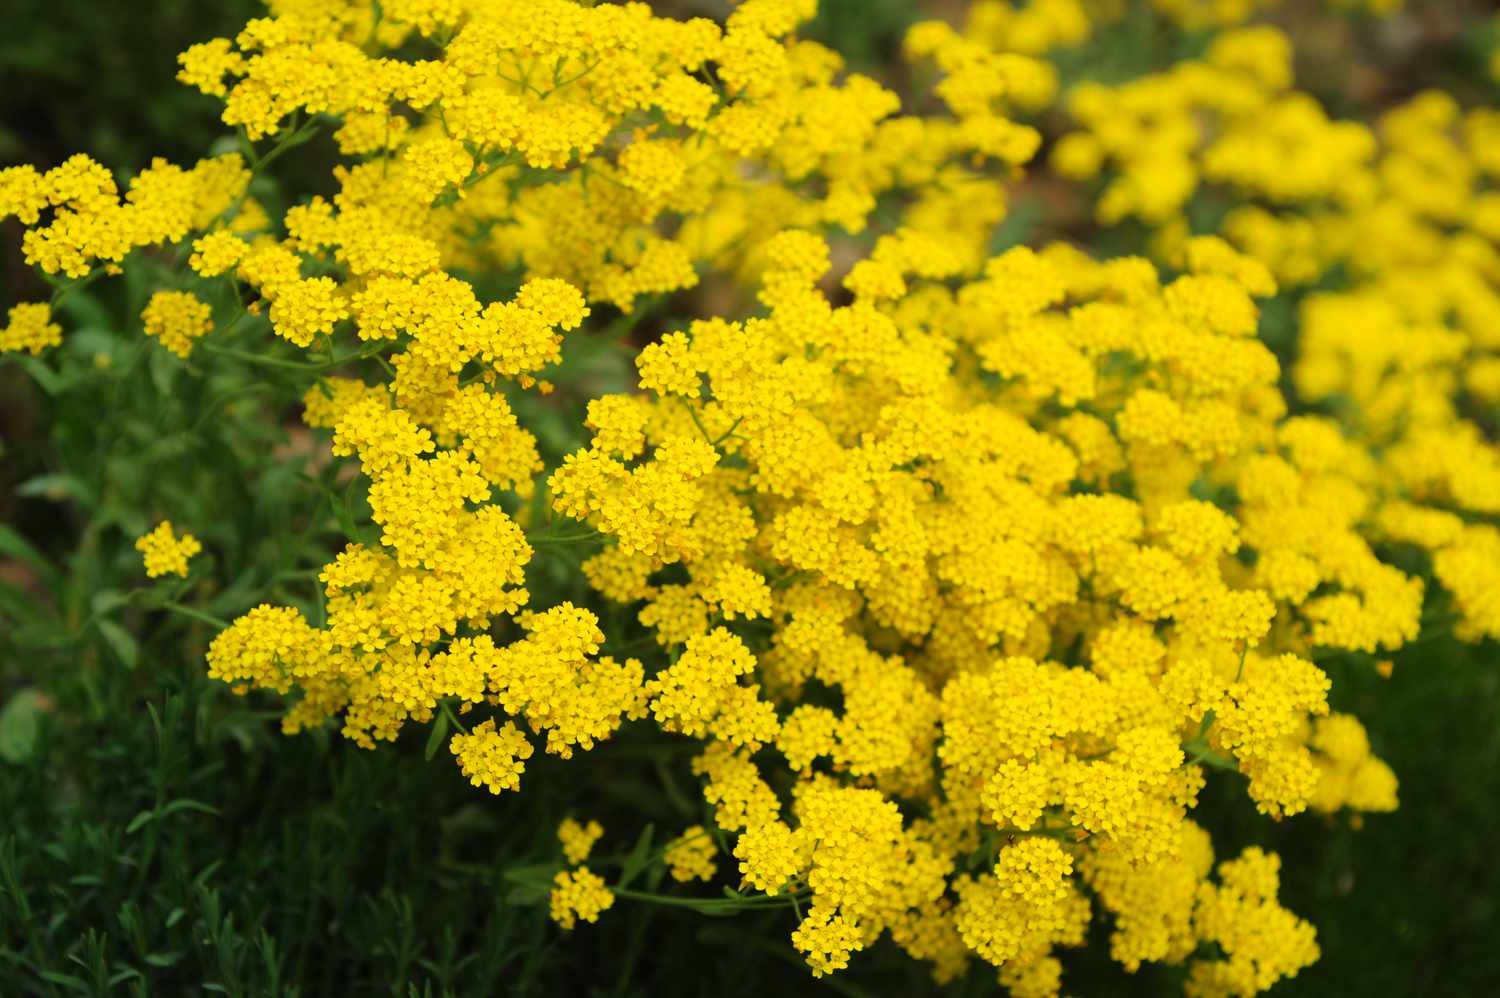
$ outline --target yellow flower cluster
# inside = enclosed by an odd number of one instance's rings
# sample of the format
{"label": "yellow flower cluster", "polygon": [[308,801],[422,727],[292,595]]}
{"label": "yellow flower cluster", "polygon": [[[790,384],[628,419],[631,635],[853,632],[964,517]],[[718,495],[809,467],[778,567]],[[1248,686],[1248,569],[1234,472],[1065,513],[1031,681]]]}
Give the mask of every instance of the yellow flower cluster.
{"label": "yellow flower cluster", "polygon": [[519,779],[524,769],[524,761],[532,755],[533,749],[530,743],[514,724],[508,723],[497,729],[492,718],[475,726],[473,732],[454,736],[449,745],[461,769],[475,787],[484,787],[496,795],[502,791],[519,789]]}
{"label": "yellow flower cluster", "polygon": [[[1302,485],[1265,499],[1279,504],[1251,530],[1329,531],[1327,543],[1354,530],[1379,543],[1416,546],[1429,554],[1434,577],[1452,597],[1464,638],[1500,637],[1500,615],[1485,594],[1500,590],[1499,533],[1489,520],[1500,510],[1500,451],[1483,428],[1484,413],[1500,395],[1500,156],[1500,114],[1490,107],[1464,111],[1447,93],[1425,91],[1369,124],[1329,119],[1315,98],[1293,89],[1290,40],[1274,28],[1256,25],[1217,36],[1205,57],[1116,87],[1080,85],[1066,99],[1081,128],[1059,141],[1052,159],[1059,172],[1081,178],[1109,169],[1095,209],[1105,223],[1134,216],[1156,228],[1156,251],[1168,265],[1180,266],[1191,249],[1183,210],[1201,184],[1222,185],[1246,204],[1230,209],[1221,226],[1224,237],[1290,287],[1323,286],[1301,297],[1293,384],[1302,403],[1336,409],[1337,423],[1288,426],[1283,451]],[[1317,642],[1374,651],[1413,638],[1419,591],[1361,554],[1358,566],[1328,550],[1312,566],[1273,551],[1256,569],[1279,593],[1299,601],[1333,574],[1355,582],[1359,596],[1317,596],[1306,610],[1341,636]],[[1347,619],[1360,599],[1359,622]]]}
{"label": "yellow flower cluster", "polygon": [[[532,275],[565,278],[596,299],[629,310],[637,298],[695,285],[695,264],[731,266],[751,240],[788,218],[860,228],[885,190],[910,181],[896,172],[921,137],[906,134],[900,147],[884,139],[884,120],[900,106],[895,96],[863,76],[836,80],[837,58],[822,47],[787,36],[816,9],[805,0],[749,0],[724,24],[654,18],[644,4],[583,6],[567,1],[382,5],[340,0],[334,3],[281,5],[281,16],[253,21],[241,34],[196,45],[181,57],[181,80],[225,100],[224,121],[256,139],[294,128],[307,116],[335,117],[341,150],[364,161],[342,171],[333,204],[317,199],[288,213],[287,226],[297,250],[330,253],[359,278],[385,274],[412,282],[446,264],[503,265],[522,261]],[[338,315],[326,291],[303,286],[287,316],[294,343]],[[974,146],[945,127],[915,169],[933,172]],[[417,36],[440,47],[438,57],[408,60],[393,54]],[[215,270],[231,259],[199,252]]]}
{"label": "yellow flower cluster", "polygon": [[0,352],[18,352],[25,351],[33,355],[40,355],[44,350],[62,343],[62,329],[60,325],[52,321],[51,307],[46,303],[22,303],[9,308],[7,324],[0,331]]}
{"label": "yellow flower cluster", "polygon": [[[903,289],[862,292],[836,307],[818,289],[829,254],[809,232],[788,231],[767,243],[761,293],[769,314],[741,322],[698,322],[638,358],[648,398],[591,406],[595,443],[553,476],[560,510],[593,521],[639,569],[612,565],[607,594],[633,603],[677,656],[648,686],[661,723],[711,741],[698,769],[747,880],[761,890],[808,889],[813,905],[792,939],[817,974],[835,971],[882,932],[951,975],[969,950],[997,964],[1015,988],[1056,978],[1052,947],[1081,942],[1089,907],[1070,879],[1076,850],[1121,856],[1136,866],[1179,863],[1185,818],[1204,779],[1183,748],[1247,773],[1256,803],[1272,816],[1377,799],[1320,788],[1320,758],[1334,771],[1337,753],[1321,751],[1306,718],[1326,712],[1327,676],[1287,647],[1399,644],[1421,607],[1383,590],[1386,569],[1344,519],[1296,534],[1271,528],[1269,483],[1314,455],[1321,427],[1283,418],[1274,357],[1253,338],[1256,294],[1273,286],[1266,270],[1215,239],[1193,243],[1191,272],[1166,284],[1143,259],[1098,264],[1065,247],[1008,251],[951,291],[923,270],[948,278],[955,268],[910,233],[884,237]],[[771,638],[759,657],[711,617],[727,564],[772,579]],[[1327,605],[1275,591],[1246,569],[1243,555],[1264,549],[1306,563]],[[1041,835],[983,878],[955,874],[986,834]],[[785,814],[754,748],[771,741],[800,778]],[[842,693],[841,711],[798,702],[809,681]],[[1217,482],[1245,497],[1229,506],[1194,498],[1195,487]],[[709,459],[682,474],[683,435],[696,431]],[[653,581],[669,564],[685,568],[688,582]],[[737,680],[756,670],[771,700]],[[651,544],[631,542],[643,521],[652,523]],[[1292,496],[1293,508],[1312,517],[1317,503]],[[1134,494],[1112,487],[1127,475]]]}
{"label": "yellow flower cluster", "polygon": [[709,831],[701,825],[694,825],[686,829],[681,835],[669,842],[665,848],[663,857],[671,877],[678,882],[689,882],[695,880],[711,881],[717,872],[716,854],[717,850]]}
{"label": "yellow flower cluster", "polygon": [[[28,259],[77,279],[150,243],[172,242],[196,279],[231,285],[266,350],[357,351],[384,379],[329,373],[306,390],[303,415],[365,478],[374,528],[322,568],[323,623],[289,607],[257,606],[212,641],[208,672],[235,687],[288,694],[287,733],[335,720],[362,747],[395,738],[407,723],[440,723],[463,775],[493,793],[516,789],[536,746],[566,759],[614,736],[627,721],[696,742],[692,768],[716,828],[688,827],[659,856],[677,883],[713,879],[720,840],[747,888],[788,898],[789,937],[815,976],[837,972],[883,936],[950,981],[978,957],[1018,996],[1060,993],[1059,948],[1083,944],[1097,902],[1119,963],[1187,962],[1191,995],[1253,995],[1317,958],[1313,929],[1278,904],[1279,861],[1254,849],[1216,866],[1212,843],[1190,816],[1210,769],[1238,771],[1264,815],[1392,809],[1397,785],[1355,717],[1332,713],[1316,652],[1388,653],[1418,634],[1425,585],[1382,558],[1391,544],[1425,548],[1469,638],[1500,631],[1500,459],[1465,405],[1500,398],[1497,118],[1427,94],[1370,127],[1333,120],[1292,86],[1288,40],[1264,26],[1223,32],[1198,59],[1115,88],[1083,83],[1063,98],[1079,127],[1053,147],[1057,172],[1082,180],[1108,170],[1096,217],[1149,223],[1157,256],[1098,260],[1066,242],[990,252],[1012,174],[1041,147],[1041,133],[1015,119],[1053,104],[1060,74],[1040,55],[1088,35],[1090,10],[1075,0],[976,4],[966,29],[918,23],[904,49],[935,74],[933,114],[901,113],[900,99],[794,31],[816,12],[814,0],[744,0],[720,23],[655,17],[646,5],[537,0],[284,0],[239,33],[183,52],[180,79],[224,101],[223,120],[273,152],[144,171],[121,200],[111,175],[81,156],[52,171],[0,170],[0,210],[25,222]],[[667,332],[636,355],[637,389],[587,401],[588,443],[550,469],[522,416],[589,317],[692,286],[703,272],[751,289],[754,300]],[[329,189],[272,219],[245,193],[251,171],[325,126],[343,154]],[[1351,284],[1306,298],[1295,386],[1332,415],[1290,415],[1277,356],[1258,339],[1259,301],[1337,269]],[[596,920],[618,897],[584,862],[603,828],[569,819],[557,832],[569,868],[552,880],[551,915],[564,928]],[[184,357],[213,320],[199,293],[165,289],[142,314],[147,332]],[[533,603],[535,549],[583,544],[577,602]],[[1207,182],[1268,206],[1234,210],[1218,236],[1190,236],[1183,211]],[[46,305],[18,305],[0,343],[37,352],[59,338]],[[1157,2],[1158,9],[1198,28],[1240,22],[1260,4]],[[141,542],[150,574],[186,568],[167,524]],[[514,273],[509,300],[485,301],[470,274]],[[613,623],[633,617],[648,635],[621,661]]]}
{"label": "yellow flower cluster", "polygon": [[566,930],[574,928],[578,920],[595,923],[602,912],[612,907],[616,897],[608,889],[602,879],[586,867],[580,867],[576,870],[557,872],[550,896],[551,918]]}
{"label": "yellow flower cluster", "polygon": [[563,849],[564,855],[568,863],[575,865],[583,863],[591,852],[594,845],[604,834],[603,827],[596,821],[590,821],[585,825],[572,818],[568,818],[563,821],[558,830],[558,837]]}
{"label": "yellow flower cluster", "polygon": [[614,904],[615,894],[607,888],[603,879],[583,865],[594,845],[604,834],[603,828],[596,820],[581,825],[576,819],[567,818],[559,826],[557,833],[567,865],[576,868],[555,873],[549,897],[551,918],[565,930],[574,928],[578,920],[594,923],[600,914]]}
{"label": "yellow flower cluster", "polygon": [[1218,865],[1219,884],[1205,883],[1199,886],[1193,913],[1193,930],[1199,938],[1216,944],[1224,958],[1194,962],[1185,991],[1192,998],[1232,998],[1261,992],[1279,980],[1316,961],[1319,953],[1312,927],[1277,904],[1280,860],[1253,846],[1236,859]]}
{"label": "yellow flower cluster", "polygon": [[211,330],[211,308],[189,292],[159,291],[152,295],[141,316],[145,332],[179,357],[187,357],[191,351],[193,342]]}
{"label": "yellow flower cluster", "polygon": [[27,165],[0,169],[0,219],[15,214],[28,228],[22,241],[25,259],[46,273],[76,278],[86,276],[97,264],[120,264],[134,248],[180,240],[191,231],[206,228],[232,209],[242,196],[251,174],[236,154],[201,161],[188,171],[159,159],[132,180],[122,200],[114,175],[86,155],[79,154],[44,174]]}
{"label": "yellow flower cluster", "polygon": [[201,544],[191,533],[175,534],[170,520],[163,520],[156,528],[136,540],[135,548],[142,553],[145,569],[148,577],[153,578],[168,574],[174,574],[185,577],[188,573],[188,561],[202,550]]}

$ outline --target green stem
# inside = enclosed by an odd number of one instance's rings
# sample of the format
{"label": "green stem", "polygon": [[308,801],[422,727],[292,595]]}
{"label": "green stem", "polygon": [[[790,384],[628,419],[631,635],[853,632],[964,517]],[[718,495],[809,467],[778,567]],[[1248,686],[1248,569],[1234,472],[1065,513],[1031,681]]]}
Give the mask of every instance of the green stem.
{"label": "green stem", "polygon": [[737,417],[727,430],[716,439],[710,442],[717,449],[719,445],[733,436],[735,431],[743,420],[743,417]]}
{"label": "green stem", "polygon": [[220,345],[206,341],[201,341],[199,346],[208,352],[241,360],[248,363],[281,368],[317,372],[323,370],[323,366],[269,356],[265,356]]}
{"label": "green stem", "polygon": [[1215,768],[1231,771],[1238,771],[1237,765],[1231,760],[1217,753],[1210,747],[1205,745],[1197,748],[1184,764],[1184,767],[1196,765],[1201,762]]}
{"label": "green stem", "polygon": [[466,736],[470,734],[469,730],[463,725],[445,699],[439,699],[438,703],[441,710],[451,724]]}
{"label": "green stem", "polygon": [[710,435],[700,418],[695,408],[691,402],[685,398],[681,398],[680,400],[688,412],[695,426],[699,431],[705,441],[716,448],[717,446],[714,440]]}
{"label": "green stem", "polygon": [[657,294],[633,304],[631,309],[620,316],[603,332],[605,337],[611,339],[620,339],[628,335],[644,319],[650,315],[656,306],[666,299],[666,294]]}
{"label": "green stem", "polygon": [[107,273],[105,267],[101,266],[94,269],[88,274],[69,283],[56,288],[50,300],[50,307],[55,308],[59,305],[70,295],[89,286]]}
{"label": "green stem", "polygon": [[[671,848],[702,839],[711,839],[710,833],[705,829],[690,835],[683,835],[680,842],[675,839],[668,841],[650,853],[644,862],[643,867],[648,868],[664,860],[666,854]],[[591,856],[588,861],[591,867],[623,866],[630,858],[626,853],[601,856]],[[622,894],[624,889],[610,888],[615,894]]]}
{"label": "green stem", "polygon": [[227,629],[230,625],[228,622],[195,609],[173,601],[167,601],[161,604],[162,608],[213,626],[221,630]]}
{"label": "green stem", "polygon": [[295,117],[293,127],[288,129],[287,135],[263,157],[254,164],[254,172],[257,176],[270,164],[290,149],[302,144],[310,139],[318,132],[320,127],[316,121],[310,121],[299,128],[295,126]]}
{"label": "green stem", "polygon": [[526,535],[527,542],[534,545],[541,544],[565,544],[597,538],[601,534],[596,530],[573,534],[557,535],[542,533]]}
{"label": "green stem", "polygon": [[785,906],[788,895],[762,896],[741,899],[721,898],[695,899],[678,897],[628,889],[611,887],[612,893],[622,898],[673,907],[683,907],[698,910],[753,910]]}
{"label": "green stem", "polygon": [[341,357],[331,357],[328,361],[321,363],[309,363],[262,355],[221,345],[204,340],[199,345],[209,352],[235,358],[249,363],[310,372],[319,373],[375,356],[387,347],[383,344],[357,351]]}

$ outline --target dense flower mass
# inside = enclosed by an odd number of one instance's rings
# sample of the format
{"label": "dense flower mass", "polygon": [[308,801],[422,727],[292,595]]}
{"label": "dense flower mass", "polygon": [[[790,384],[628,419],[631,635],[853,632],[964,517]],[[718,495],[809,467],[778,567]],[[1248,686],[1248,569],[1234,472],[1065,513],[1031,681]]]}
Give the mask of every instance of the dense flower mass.
{"label": "dense flower mass", "polygon": [[[306,374],[303,417],[367,491],[370,516],[319,574],[321,617],[264,603],[218,634],[206,656],[212,676],[287,696],[287,733],[333,722],[363,747],[438,723],[464,776],[491,793],[520,790],[536,750],[567,759],[638,728],[689,741],[711,824],[674,828],[658,856],[682,900],[722,873],[750,895],[788,899],[786,933],[814,975],[835,974],[884,936],[947,982],[981,959],[1019,997],[1061,993],[1060,949],[1081,945],[1100,913],[1119,964],[1186,963],[1190,996],[1251,996],[1317,959],[1314,928],[1278,903],[1279,859],[1256,848],[1224,858],[1192,814],[1207,780],[1234,779],[1267,818],[1395,809],[1398,784],[1357,717],[1331,711],[1325,655],[1374,660],[1417,638],[1436,599],[1450,607],[1462,638],[1500,638],[1500,455],[1482,418],[1500,398],[1500,112],[1426,92],[1370,123],[1336,120],[1294,85],[1289,38],[1269,25],[1241,26],[1263,3],[1152,1],[1164,17],[1214,34],[1200,57],[1121,84],[1064,83],[1048,54],[1085,41],[1110,4],[976,1],[963,28],[923,21],[904,40],[933,92],[904,99],[797,34],[816,0],[743,0],[723,22],[659,18],[646,5],[537,0],[272,2],[273,14],[181,54],[179,79],[218,100],[244,148],[183,169],[158,160],[126,185],[85,155],[50,170],[0,169],[0,212],[21,219],[26,258],[66,289],[166,248],[182,263],[140,314],[145,332],[183,359],[249,329],[260,354]],[[606,338],[667,296],[710,280],[746,289],[740,306],[685,321],[634,351],[635,388],[587,400],[588,445],[548,462],[541,420],[571,346]],[[1104,257],[1063,241],[996,249],[1012,183],[1043,145],[1036,115],[1055,106],[1067,124],[1046,159],[1084,192],[1100,225],[1143,224],[1148,253]],[[582,866],[604,829],[569,818],[549,896],[553,918],[567,930],[645,897]],[[322,130],[337,144],[330,195],[305,198],[274,219],[252,185],[275,157]],[[1301,292],[1297,362],[1287,371],[1258,332],[1262,302]],[[64,335],[45,302],[13,307],[0,346],[40,354]],[[198,542],[165,524],[140,541],[149,575],[185,571]],[[540,554],[556,555],[583,595],[550,603],[535,596]],[[1192,199],[1210,184],[1236,200],[1214,232],[1189,224]]]}

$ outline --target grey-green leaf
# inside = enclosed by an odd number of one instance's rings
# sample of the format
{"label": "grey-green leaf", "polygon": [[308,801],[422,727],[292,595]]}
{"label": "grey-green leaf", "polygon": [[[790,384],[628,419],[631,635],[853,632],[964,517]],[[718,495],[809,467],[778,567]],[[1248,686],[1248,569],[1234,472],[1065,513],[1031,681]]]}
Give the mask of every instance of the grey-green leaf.
{"label": "grey-green leaf", "polygon": [[0,712],[0,758],[11,763],[21,763],[31,758],[35,753],[39,739],[44,700],[39,692],[33,689],[23,689],[13,695]]}

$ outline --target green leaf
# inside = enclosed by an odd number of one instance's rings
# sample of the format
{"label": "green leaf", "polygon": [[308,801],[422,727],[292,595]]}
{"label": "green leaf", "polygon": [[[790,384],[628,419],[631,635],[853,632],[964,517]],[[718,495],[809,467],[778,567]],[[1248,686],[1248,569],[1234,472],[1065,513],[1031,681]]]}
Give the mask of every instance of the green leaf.
{"label": "green leaf", "polygon": [[94,595],[89,602],[92,612],[102,616],[110,613],[122,606],[128,604],[132,598],[130,594],[117,590],[102,590]]}
{"label": "green leaf", "polygon": [[53,620],[37,620],[21,624],[9,633],[9,639],[19,647],[28,649],[47,648],[55,648],[67,643],[65,638],[60,638],[57,622]]}
{"label": "green leaf", "polygon": [[169,351],[164,349],[153,349],[148,356],[148,367],[150,376],[158,394],[164,398],[173,397],[172,386],[175,375],[182,369],[181,361]]}
{"label": "green leaf", "polygon": [[204,611],[213,615],[226,617],[240,614],[255,602],[255,597],[263,584],[252,567],[242,572],[220,592],[201,606]]}
{"label": "green leaf", "polygon": [[557,863],[549,862],[508,868],[502,872],[502,878],[516,885],[505,896],[506,902],[513,905],[524,906],[539,904],[549,896],[553,880],[559,868]]}
{"label": "green leaf", "polygon": [[424,752],[424,757],[427,761],[431,761],[441,746],[448,729],[448,719],[446,711],[440,711],[432,725],[432,729],[429,735]]}
{"label": "green leaf", "polygon": [[34,624],[41,623],[46,629],[54,631],[60,630],[61,624],[57,621],[51,609],[38,599],[35,595],[21,587],[5,582],[0,582],[0,613],[16,621],[26,620]]}
{"label": "green leaf", "polygon": [[92,492],[79,478],[65,474],[44,474],[30,479],[17,485],[14,491],[20,497],[42,497],[54,500],[72,498],[89,507],[94,504]]}
{"label": "green leaf", "polygon": [[514,906],[533,906],[543,903],[549,896],[549,889],[526,886],[521,886],[513,889],[506,894],[504,899],[507,904]]}
{"label": "green leaf", "polygon": [[88,984],[82,979],[75,976],[49,970],[41,970],[38,976],[51,983],[73,988],[86,993],[91,990]]}
{"label": "green leaf", "polygon": [[154,820],[162,819],[183,811],[190,810],[217,816],[221,813],[216,807],[200,801],[186,798],[171,801],[158,809],[144,810],[135,815],[125,828],[125,835],[133,834]]}
{"label": "green leaf", "polygon": [[0,554],[19,560],[29,565],[50,580],[56,578],[57,570],[38,549],[11,527],[0,523]]}
{"label": "green leaf", "polygon": [[201,801],[187,798],[182,798],[171,801],[159,811],[159,816],[164,818],[186,810],[191,810],[211,815],[216,817],[220,815],[220,810],[214,806]]}
{"label": "green leaf", "polygon": [[530,886],[542,885],[549,889],[553,879],[560,868],[557,862],[547,862],[512,867],[505,869],[502,873],[502,878],[510,882]]}
{"label": "green leaf", "polygon": [[45,362],[35,358],[22,358],[21,365],[30,377],[39,384],[46,394],[54,396],[65,393],[79,379],[75,376],[65,376],[55,371]]}
{"label": "green leaf", "polygon": [[44,712],[42,695],[36,689],[23,689],[12,696],[0,713],[0,757],[8,762],[19,764],[31,758],[35,752],[39,738],[41,716]]}
{"label": "green leaf", "polygon": [[139,646],[135,639],[124,627],[113,621],[105,619],[97,619],[95,625],[113,653],[126,668],[133,670],[139,662]]}
{"label": "green leaf", "polygon": [[649,862],[654,831],[654,824],[648,823],[643,829],[631,851],[624,859],[618,886],[622,888],[628,887],[633,880],[645,869]]}

